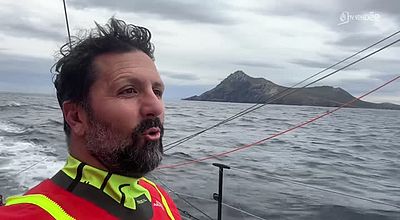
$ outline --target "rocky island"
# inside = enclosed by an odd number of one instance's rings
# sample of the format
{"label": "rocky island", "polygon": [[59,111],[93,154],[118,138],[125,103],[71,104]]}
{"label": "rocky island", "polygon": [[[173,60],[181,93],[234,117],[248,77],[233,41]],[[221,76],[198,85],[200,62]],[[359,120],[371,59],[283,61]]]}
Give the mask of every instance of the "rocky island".
{"label": "rocky island", "polygon": [[[227,102],[254,103],[264,103],[288,105],[302,105],[315,106],[336,107],[355,99],[351,94],[340,88],[336,88],[329,86],[322,86],[303,88],[289,88],[275,84],[274,83],[263,78],[254,78],[249,76],[242,71],[236,71],[230,75],[214,88],[198,96],[194,96],[183,99],[185,100],[204,101]],[[374,103],[358,100],[346,107],[385,109],[389,109],[400,110],[400,105],[397,105],[389,103]],[[289,93],[287,96],[283,95]]]}

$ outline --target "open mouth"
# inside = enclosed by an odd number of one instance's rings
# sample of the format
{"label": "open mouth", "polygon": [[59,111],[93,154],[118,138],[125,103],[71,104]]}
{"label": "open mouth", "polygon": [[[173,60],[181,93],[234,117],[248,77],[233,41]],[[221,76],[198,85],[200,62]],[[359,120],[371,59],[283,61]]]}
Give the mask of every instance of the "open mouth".
{"label": "open mouth", "polygon": [[160,128],[156,127],[151,127],[153,128],[150,128],[146,130],[142,133],[145,139],[149,141],[154,141],[160,139],[161,135]]}

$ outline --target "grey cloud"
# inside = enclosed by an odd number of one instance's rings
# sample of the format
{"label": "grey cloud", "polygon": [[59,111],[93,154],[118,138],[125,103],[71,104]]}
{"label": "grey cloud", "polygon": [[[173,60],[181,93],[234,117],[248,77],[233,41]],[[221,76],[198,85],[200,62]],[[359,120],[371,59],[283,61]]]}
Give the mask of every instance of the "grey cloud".
{"label": "grey cloud", "polygon": [[[357,70],[361,69],[384,73],[389,74],[396,74],[400,68],[400,61],[397,57],[377,58],[373,56],[371,56],[359,62],[348,68],[345,69],[350,70]],[[320,56],[325,60],[333,60],[332,64],[337,61],[341,60],[346,57],[341,57],[334,55],[327,55],[325,54]],[[366,53],[363,53],[355,58],[345,62],[345,63],[339,66],[344,66],[344,65],[356,60],[357,59],[361,58],[362,55],[366,55],[366,54],[371,52],[374,50],[370,50]]]}
{"label": "grey cloud", "polygon": [[71,0],[69,4],[73,7],[81,9],[82,8],[105,8],[110,10],[114,10],[131,13],[141,13],[153,15],[166,19],[203,23],[220,24],[227,24],[232,23],[235,21],[225,13],[225,9],[230,6],[219,1],[197,1],[175,0],[168,1],[160,0],[123,0],[119,1],[99,0]]}
{"label": "grey cloud", "polygon": [[2,25],[2,31],[9,34],[13,36],[20,37],[37,38],[42,39],[59,40],[65,38],[65,34],[60,32],[56,30],[58,28],[51,27],[37,26],[34,24],[21,20],[15,20],[11,23],[6,24],[8,25]]}
{"label": "grey cloud", "polygon": [[49,59],[18,55],[14,55],[0,52],[0,77],[2,78],[8,75],[8,76],[22,74],[50,75],[50,69],[54,62],[49,57]]}
{"label": "grey cloud", "polygon": [[49,70],[53,62],[51,59],[37,58],[25,56],[13,55],[0,52],[0,90],[5,91],[27,92],[40,93],[50,93],[53,91],[52,80],[52,75]]}
{"label": "grey cloud", "polygon": [[[66,34],[65,33],[65,24],[56,20],[38,22],[34,22],[34,16],[28,10],[21,8],[8,8],[0,13],[0,25],[1,27],[0,32],[5,34],[10,35],[17,37],[32,38],[44,39],[57,40],[64,39]],[[15,15],[16,10],[20,16]]]}
{"label": "grey cloud", "polygon": [[[346,0],[324,1],[324,3],[321,1],[300,1],[282,0],[278,2],[280,3],[273,6],[262,6],[254,10],[254,12],[265,16],[274,15],[290,17],[294,19],[302,18],[304,19],[311,20],[328,28],[335,32],[342,34],[347,33],[356,33],[360,34],[361,32],[370,31],[374,29],[370,21],[358,21],[350,22],[344,25],[337,25],[341,22],[340,17],[343,12],[348,12],[352,15],[372,13],[376,14],[380,17],[387,17],[394,18],[400,24],[400,2],[397,0],[390,0],[386,1],[372,0],[350,1]],[[330,5],[333,7],[325,7],[320,5],[323,4]]]}
{"label": "grey cloud", "polygon": [[352,1],[342,0],[338,2],[340,2],[343,8],[350,12],[352,11],[355,12],[370,12],[383,13],[388,14],[397,18],[397,20],[400,20],[400,13],[399,15],[400,7],[400,2],[397,0],[388,0],[382,1],[378,0],[374,0]]}
{"label": "grey cloud", "polygon": [[308,4],[304,4],[302,3],[284,0],[281,0],[280,3],[270,7],[264,6],[266,7],[261,7],[255,10],[256,12],[261,13],[265,15],[267,15],[271,13],[275,15],[286,16],[299,16],[303,17],[308,18],[322,17],[325,13],[319,8],[317,7],[313,8]]}
{"label": "grey cloud", "polygon": [[166,76],[170,78],[182,80],[186,80],[193,81],[198,80],[200,79],[196,76],[188,73],[182,73],[167,71],[160,71],[161,74]]}
{"label": "grey cloud", "polygon": [[319,7],[318,4],[308,4],[305,2],[300,2],[302,1],[295,2],[287,0],[281,0],[280,3],[273,6],[266,6],[258,8],[254,12],[265,16],[274,15],[288,17],[295,19],[301,18],[314,21],[320,23],[331,26],[336,26],[339,20],[340,10],[336,8],[332,8],[328,11],[323,9],[323,7]]}
{"label": "grey cloud", "polygon": [[[347,70],[370,70],[378,72],[389,73],[393,73],[393,71],[398,71],[400,68],[400,59],[393,58],[387,57],[389,58],[375,58],[374,55],[344,69]],[[329,54],[320,54],[320,58],[315,60],[305,59],[294,59],[289,62],[295,64],[302,66],[312,68],[320,68],[321,70],[330,66],[342,60],[349,55],[341,56]],[[363,53],[330,69],[336,70],[358,59],[367,54],[375,50],[369,50],[369,51]]]}
{"label": "grey cloud", "polygon": [[[358,33],[350,33],[352,34],[347,34],[342,36],[339,40],[331,42],[328,42],[328,43],[340,46],[348,47],[357,48],[361,49],[371,45],[383,39],[388,36],[378,35],[362,35]],[[379,44],[378,46],[382,46],[392,42],[393,38]],[[400,47],[400,43],[397,43],[392,46],[394,47]]]}
{"label": "grey cloud", "polygon": [[318,61],[314,60],[302,59],[293,59],[295,60],[291,60],[290,63],[297,64],[305,67],[316,68],[325,68],[331,65],[333,65],[326,62]]}
{"label": "grey cloud", "polygon": [[273,69],[279,68],[283,68],[283,67],[278,65],[266,62],[253,61],[247,60],[243,60],[241,61],[237,61],[232,63],[232,64],[242,66],[256,67],[267,68],[275,68]]}
{"label": "grey cloud", "polygon": [[392,59],[373,59],[373,58],[365,61],[359,64],[360,68],[367,69],[388,74],[400,74],[400,60]]}
{"label": "grey cloud", "polygon": [[[338,58],[331,58],[333,59],[329,59],[322,61],[318,60],[300,59],[295,59],[290,61],[290,63],[296,64],[304,67],[313,68],[317,68],[321,69],[321,70],[331,66],[344,58],[342,58],[336,59]],[[349,66],[351,67],[347,67],[346,70],[355,70],[360,69],[354,66]],[[336,70],[344,66],[345,65],[339,65],[332,68],[331,67],[331,71],[334,70]]]}
{"label": "grey cloud", "polygon": [[[329,84],[333,85],[336,87],[340,87],[344,89],[354,95],[359,95],[367,93],[367,92],[372,90],[394,78],[397,75],[389,74],[382,74],[384,75],[376,76],[372,76],[371,78],[357,79],[343,79],[335,81],[330,81]],[[397,94],[400,92],[396,83],[398,84],[398,82],[394,82],[390,84],[389,84],[381,89],[374,92],[375,94],[379,93],[380,94]]]}
{"label": "grey cloud", "polygon": [[[398,76],[400,76],[400,72],[396,73],[389,73],[377,75],[374,75],[373,78],[377,80],[384,81],[385,81],[385,82],[393,79]],[[400,81],[400,79],[396,81],[398,82],[397,83]],[[396,88],[399,92],[400,90]]]}

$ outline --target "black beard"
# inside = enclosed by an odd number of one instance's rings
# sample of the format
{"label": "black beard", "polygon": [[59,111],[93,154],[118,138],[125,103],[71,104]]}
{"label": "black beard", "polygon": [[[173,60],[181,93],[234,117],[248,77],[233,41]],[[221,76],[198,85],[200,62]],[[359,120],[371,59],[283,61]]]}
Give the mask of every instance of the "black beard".
{"label": "black beard", "polygon": [[111,164],[108,168],[110,172],[126,176],[130,176],[132,177],[139,178],[158,167],[162,159],[163,149],[162,144],[162,140],[158,141],[154,141],[148,142],[143,146],[138,148],[133,146],[126,147],[120,151],[116,152],[117,163]]}
{"label": "black beard", "polygon": [[[116,174],[138,178],[155,169],[160,163],[162,159],[163,149],[162,140],[164,129],[162,124],[159,118],[153,118],[144,120],[135,128],[130,137],[123,137],[108,124],[97,120],[91,115],[90,119],[91,129],[86,137],[87,141],[87,146],[90,153],[93,156],[108,169],[108,171]],[[153,127],[159,127],[161,136],[159,140],[153,141],[144,140],[142,133],[146,130]]]}
{"label": "black beard", "polygon": [[161,163],[163,151],[162,138],[164,131],[163,125],[158,117],[153,119],[147,119],[143,121],[136,127],[132,133],[132,139],[133,143],[140,143],[142,138],[142,133],[146,130],[153,127],[159,127],[161,136],[159,140],[155,141],[145,141],[143,146],[136,146],[133,144],[124,148],[117,152],[115,152],[119,154],[117,156],[119,163],[114,169],[110,167],[110,171],[114,170],[113,172],[123,175],[130,176],[137,178],[144,176],[147,173],[155,169]]}

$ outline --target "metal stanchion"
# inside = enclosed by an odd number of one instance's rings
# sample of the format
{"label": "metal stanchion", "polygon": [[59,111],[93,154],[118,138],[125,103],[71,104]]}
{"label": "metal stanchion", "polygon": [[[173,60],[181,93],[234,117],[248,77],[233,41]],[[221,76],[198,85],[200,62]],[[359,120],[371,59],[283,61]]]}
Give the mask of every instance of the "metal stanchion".
{"label": "metal stanchion", "polygon": [[223,169],[230,169],[230,167],[226,165],[218,163],[213,163],[214,166],[219,167],[219,189],[218,193],[214,193],[213,196],[214,200],[217,200],[218,202],[218,220],[222,220],[222,199],[223,181]]}

